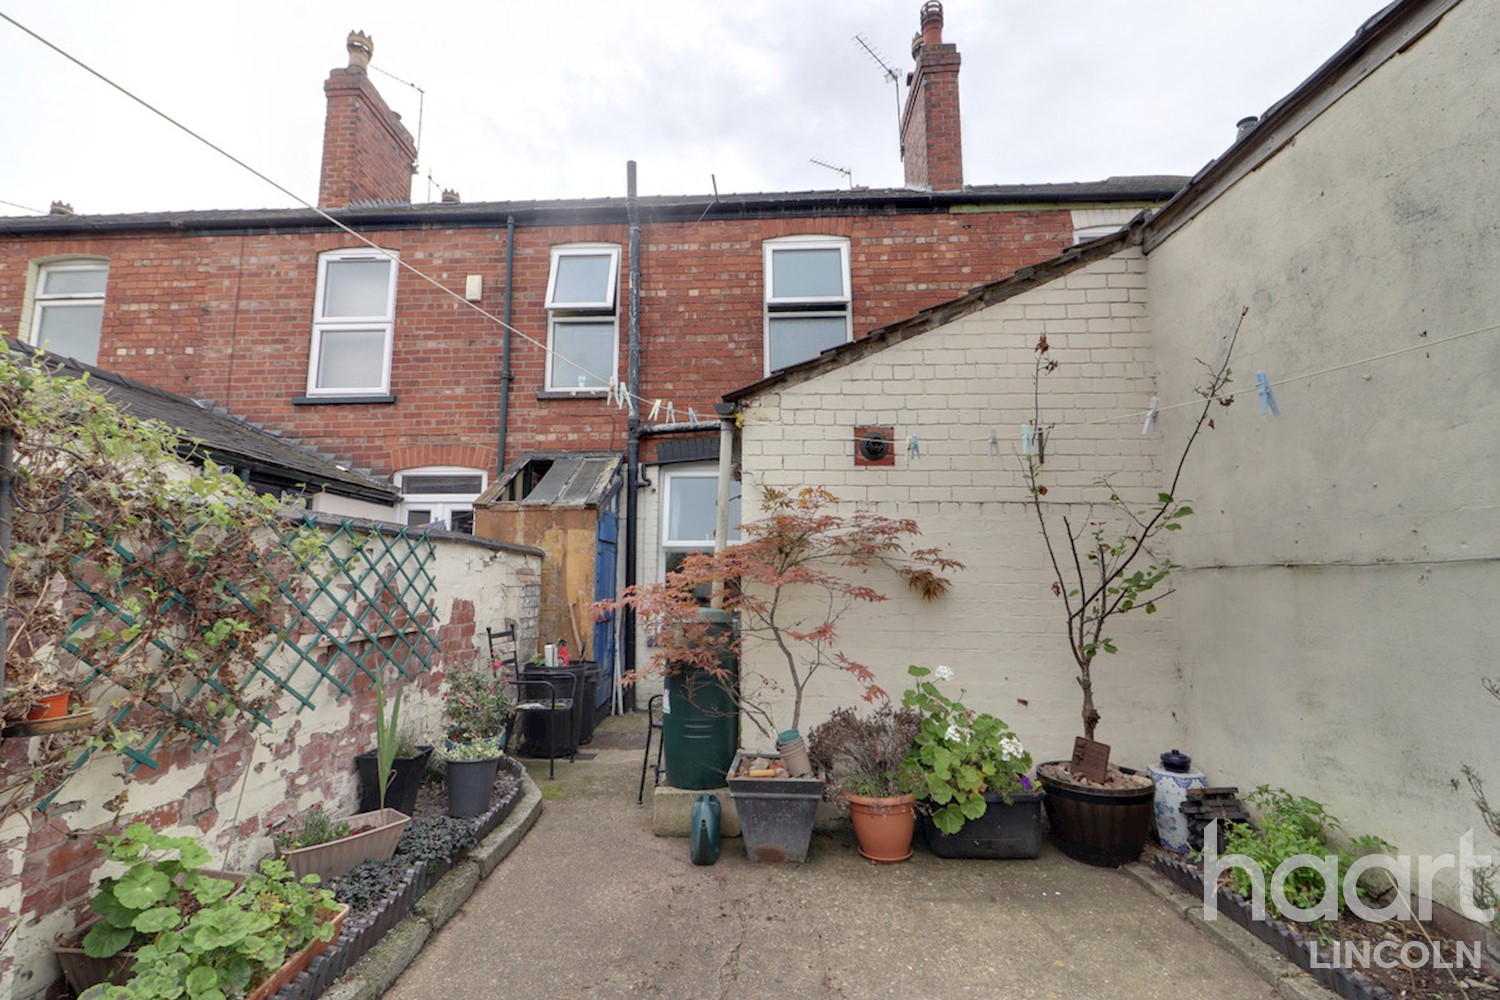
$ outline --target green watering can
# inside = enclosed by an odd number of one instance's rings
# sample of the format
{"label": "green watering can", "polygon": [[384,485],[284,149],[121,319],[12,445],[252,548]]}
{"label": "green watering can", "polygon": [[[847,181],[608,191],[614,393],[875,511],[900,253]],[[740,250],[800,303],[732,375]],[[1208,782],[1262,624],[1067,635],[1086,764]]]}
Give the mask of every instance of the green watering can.
{"label": "green watering can", "polygon": [[706,793],[697,797],[691,811],[691,832],[690,855],[692,863],[696,865],[711,865],[718,860],[720,853],[720,821],[721,805],[715,795]]}

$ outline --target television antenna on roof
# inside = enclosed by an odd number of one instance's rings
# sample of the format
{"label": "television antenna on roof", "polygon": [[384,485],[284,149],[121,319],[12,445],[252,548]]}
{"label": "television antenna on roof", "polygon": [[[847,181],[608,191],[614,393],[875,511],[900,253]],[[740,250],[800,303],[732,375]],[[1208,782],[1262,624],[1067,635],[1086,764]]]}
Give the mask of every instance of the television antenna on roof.
{"label": "television antenna on roof", "polygon": [[809,162],[841,174],[848,178],[851,190],[854,186],[852,176],[852,169],[838,166],[813,158],[809,158]]}
{"label": "television antenna on roof", "polygon": [[895,85],[896,112],[898,129],[898,143],[901,147],[901,153],[904,157],[904,146],[901,142],[900,132],[901,114],[900,74],[881,56],[861,34],[857,34],[851,39],[857,43],[882,71],[884,78]]}

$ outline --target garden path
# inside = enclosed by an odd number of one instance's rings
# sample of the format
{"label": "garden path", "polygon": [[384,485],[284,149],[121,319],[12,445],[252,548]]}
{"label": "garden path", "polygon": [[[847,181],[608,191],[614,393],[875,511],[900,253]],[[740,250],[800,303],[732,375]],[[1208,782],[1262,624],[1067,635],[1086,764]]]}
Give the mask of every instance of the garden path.
{"label": "garden path", "polygon": [[558,763],[556,781],[546,781],[546,763],[527,762],[546,799],[539,822],[451,921],[435,934],[386,996],[392,1000],[431,1000],[438,997],[601,998],[626,997],[819,1000],[925,996],[1078,1000],[1177,1000],[1205,995],[1230,1000],[1265,1000],[1277,993],[1124,873],[1081,866],[1048,847],[1036,861],[985,862],[940,860],[919,847],[910,862],[875,866],[858,856],[851,835],[818,835],[803,866],[760,866],[746,860],[740,839],[726,839],[717,865],[692,866],[686,840],[654,837],[650,806],[634,803],[646,725],[642,714],[605,720],[589,748],[595,760]]}

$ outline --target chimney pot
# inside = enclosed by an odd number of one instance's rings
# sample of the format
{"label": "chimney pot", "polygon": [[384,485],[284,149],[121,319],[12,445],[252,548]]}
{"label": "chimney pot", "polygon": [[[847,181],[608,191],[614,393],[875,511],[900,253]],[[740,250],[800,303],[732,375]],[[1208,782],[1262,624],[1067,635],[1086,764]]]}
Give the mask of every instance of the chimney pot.
{"label": "chimney pot", "polygon": [[942,4],[937,0],[927,0],[921,9],[921,25],[923,44],[930,46],[942,44],[942,30],[944,21]]}
{"label": "chimney pot", "polygon": [[373,54],[373,40],[360,30],[354,30],[347,35],[346,47],[349,54],[349,67],[366,70],[370,64]]}
{"label": "chimney pot", "polygon": [[50,206],[49,215],[60,216],[70,216],[75,214],[74,209],[72,205],[55,199]]}
{"label": "chimney pot", "polygon": [[1242,139],[1258,125],[1259,119],[1257,116],[1248,116],[1239,120],[1236,124],[1236,141]]}
{"label": "chimney pot", "polygon": [[458,191],[450,189],[443,189],[441,196],[441,203],[460,203],[461,199]]}

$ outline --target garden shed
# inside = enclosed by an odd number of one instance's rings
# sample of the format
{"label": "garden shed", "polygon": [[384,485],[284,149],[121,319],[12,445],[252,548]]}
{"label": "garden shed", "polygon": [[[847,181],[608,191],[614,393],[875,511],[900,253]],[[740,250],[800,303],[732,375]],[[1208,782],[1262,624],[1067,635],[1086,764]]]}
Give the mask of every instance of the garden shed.
{"label": "garden shed", "polygon": [[[618,688],[615,615],[594,616],[593,603],[614,598],[619,588],[619,526],[624,462],[619,454],[604,452],[552,452],[526,454],[510,465],[494,485],[475,501],[475,535],[539,548],[547,553],[543,564],[537,645],[567,642],[572,661],[594,661],[602,671],[594,709],[607,712]],[[524,660],[531,652],[523,641],[520,655]]]}

